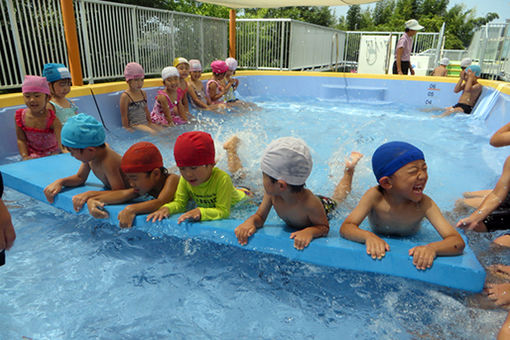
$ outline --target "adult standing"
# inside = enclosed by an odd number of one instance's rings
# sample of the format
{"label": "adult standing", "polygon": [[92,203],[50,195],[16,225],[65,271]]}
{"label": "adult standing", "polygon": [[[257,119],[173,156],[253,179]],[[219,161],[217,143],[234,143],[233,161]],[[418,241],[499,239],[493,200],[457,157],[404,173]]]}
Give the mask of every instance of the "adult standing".
{"label": "adult standing", "polygon": [[418,31],[423,29],[424,27],[420,25],[416,19],[410,19],[405,24],[405,32],[400,38],[397,43],[395,53],[395,60],[393,66],[393,74],[408,74],[408,70],[412,75],[416,74],[415,73],[410,61],[410,57],[413,43],[412,38]]}
{"label": "adult standing", "polygon": [[1,198],[3,193],[3,182],[1,172],[0,174],[0,266],[5,263],[5,249],[10,249],[14,242],[16,235],[12,224],[11,217],[8,211]]}

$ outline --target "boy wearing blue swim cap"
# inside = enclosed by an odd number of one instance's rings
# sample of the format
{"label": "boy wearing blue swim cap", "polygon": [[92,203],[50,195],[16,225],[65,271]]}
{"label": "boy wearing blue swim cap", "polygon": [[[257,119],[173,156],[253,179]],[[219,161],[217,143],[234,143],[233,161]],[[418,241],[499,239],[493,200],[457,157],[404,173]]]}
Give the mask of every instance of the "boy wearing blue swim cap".
{"label": "boy wearing blue swim cap", "polygon": [[[81,166],[76,174],[68,177],[59,179],[47,186],[44,190],[44,194],[49,202],[53,203],[56,195],[61,191],[63,187],[75,187],[85,184],[91,170],[98,179],[101,180],[107,189],[114,190],[125,189],[130,187],[128,179],[121,170],[121,156],[105,144],[105,134],[103,125],[91,116],[81,113],[70,118],[64,125],[61,132],[62,145],[70,152],[73,157],[82,162]],[[73,196],[73,206],[76,212],[80,211],[88,199],[100,196],[105,191],[89,191]]]}
{"label": "boy wearing blue swim cap", "polygon": [[[448,223],[433,200],[423,193],[428,177],[427,168],[422,151],[409,143],[401,142],[390,142],[380,146],[375,152],[372,158],[372,165],[374,173],[379,185],[371,188],[363,196],[358,204],[345,220],[340,229],[340,233],[344,238],[361,243],[365,243],[368,255],[375,259],[382,259],[390,248],[388,244],[376,234],[395,235],[401,236],[415,234],[419,229],[424,216],[428,219],[444,240],[420,246],[416,246],[409,250],[409,255],[413,257],[413,263],[417,269],[424,270],[431,267],[436,256],[445,255],[449,256],[462,254],[465,244],[458,232]],[[368,215],[373,232],[358,227]]]}
{"label": "boy wearing blue swim cap", "polygon": [[481,74],[481,68],[477,65],[470,65],[465,71],[461,71],[459,79],[454,89],[455,94],[463,91],[458,103],[451,107],[447,107],[441,115],[434,117],[444,117],[458,112],[468,114],[470,114],[482,91],[483,87],[477,80]]}

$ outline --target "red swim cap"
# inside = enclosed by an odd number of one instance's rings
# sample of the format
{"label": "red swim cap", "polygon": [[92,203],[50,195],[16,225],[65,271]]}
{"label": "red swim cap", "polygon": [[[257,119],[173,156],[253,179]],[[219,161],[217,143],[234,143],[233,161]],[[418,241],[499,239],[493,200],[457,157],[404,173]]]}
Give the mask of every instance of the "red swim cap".
{"label": "red swim cap", "polygon": [[131,173],[148,172],[154,170],[154,169],[163,167],[163,161],[161,153],[155,145],[149,142],[140,142],[131,146],[124,154],[121,161],[121,168],[124,173]]}
{"label": "red swim cap", "polygon": [[174,157],[178,167],[207,165],[215,163],[215,151],[213,139],[210,134],[200,131],[193,131],[181,134],[176,140],[174,148]]}

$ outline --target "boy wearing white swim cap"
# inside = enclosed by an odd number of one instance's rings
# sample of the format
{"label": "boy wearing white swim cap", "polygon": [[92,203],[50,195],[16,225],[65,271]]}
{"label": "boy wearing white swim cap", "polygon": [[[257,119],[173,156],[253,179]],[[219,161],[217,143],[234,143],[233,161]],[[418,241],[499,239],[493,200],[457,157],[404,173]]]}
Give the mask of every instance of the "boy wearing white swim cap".
{"label": "boy wearing white swim cap", "polygon": [[351,153],[351,159],[347,162],[343,177],[337,186],[332,198],[317,196],[304,187],[306,181],[312,170],[312,161],[309,149],[303,140],[291,137],[285,137],[276,140],[269,144],[263,155],[261,162],[261,167],[263,174],[264,197],[256,213],[235,229],[236,236],[240,245],[246,245],[249,237],[262,227],[272,207],[285,223],[298,231],[291,233],[290,238],[294,240],[294,247],[299,250],[305,249],[314,238],[327,236],[329,230],[328,213],[332,211],[339,202],[343,201],[350,191],[354,169],[362,154],[355,152]]}

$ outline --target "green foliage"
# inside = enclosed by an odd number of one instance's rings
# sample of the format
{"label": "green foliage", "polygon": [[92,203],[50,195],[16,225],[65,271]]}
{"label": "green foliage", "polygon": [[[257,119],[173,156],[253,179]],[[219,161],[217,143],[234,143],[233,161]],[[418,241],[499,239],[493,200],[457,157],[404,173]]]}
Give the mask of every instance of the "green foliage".
{"label": "green foliage", "polygon": [[331,27],[335,24],[336,20],[329,7],[325,6],[318,7],[308,6],[299,6],[295,7],[265,8],[244,9],[244,14],[239,15],[242,17],[251,18],[289,18],[323,26]]}

